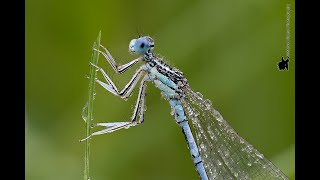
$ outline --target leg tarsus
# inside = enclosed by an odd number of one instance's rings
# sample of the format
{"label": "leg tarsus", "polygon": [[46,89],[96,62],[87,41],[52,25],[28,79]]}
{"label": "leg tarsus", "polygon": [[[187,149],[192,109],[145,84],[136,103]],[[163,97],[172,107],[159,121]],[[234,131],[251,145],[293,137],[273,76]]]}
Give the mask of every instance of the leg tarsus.
{"label": "leg tarsus", "polygon": [[92,134],[90,135],[85,138],[80,140],[79,142],[82,142],[92,137]]}

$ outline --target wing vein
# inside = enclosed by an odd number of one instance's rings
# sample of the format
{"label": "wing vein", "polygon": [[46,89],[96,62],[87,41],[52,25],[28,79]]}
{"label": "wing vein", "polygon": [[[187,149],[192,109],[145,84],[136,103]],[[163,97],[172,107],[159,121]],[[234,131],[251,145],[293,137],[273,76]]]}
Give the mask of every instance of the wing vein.
{"label": "wing vein", "polygon": [[182,101],[183,105],[187,112],[187,116],[192,122],[196,137],[196,142],[199,148],[200,153],[203,159],[205,168],[207,172],[209,179],[288,179],[285,175],[266,158],[250,144],[236,133],[236,131],[226,122],[218,111],[213,108],[211,102],[208,100],[203,98],[201,94],[194,92],[190,87],[186,86],[183,90],[186,96]]}

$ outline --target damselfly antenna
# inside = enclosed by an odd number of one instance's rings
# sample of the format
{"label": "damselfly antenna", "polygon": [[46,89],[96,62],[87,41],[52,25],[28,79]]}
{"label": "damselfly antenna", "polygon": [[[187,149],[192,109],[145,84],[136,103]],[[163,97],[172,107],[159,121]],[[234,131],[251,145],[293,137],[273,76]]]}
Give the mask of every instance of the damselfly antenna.
{"label": "damselfly antenna", "polygon": [[138,38],[142,37],[140,33],[139,32],[138,28],[136,28],[136,31],[138,35]]}

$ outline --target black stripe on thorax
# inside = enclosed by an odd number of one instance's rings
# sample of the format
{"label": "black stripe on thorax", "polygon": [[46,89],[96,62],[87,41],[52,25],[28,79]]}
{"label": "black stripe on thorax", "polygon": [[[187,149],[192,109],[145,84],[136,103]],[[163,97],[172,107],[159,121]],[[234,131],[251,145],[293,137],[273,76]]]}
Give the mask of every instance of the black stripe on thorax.
{"label": "black stripe on thorax", "polygon": [[162,74],[167,77],[175,83],[177,84],[177,83],[183,79],[183,78],[182,74],[169,66],[162,61],[159,61],[159,64],[155,65],[156,68],[158,72]]}

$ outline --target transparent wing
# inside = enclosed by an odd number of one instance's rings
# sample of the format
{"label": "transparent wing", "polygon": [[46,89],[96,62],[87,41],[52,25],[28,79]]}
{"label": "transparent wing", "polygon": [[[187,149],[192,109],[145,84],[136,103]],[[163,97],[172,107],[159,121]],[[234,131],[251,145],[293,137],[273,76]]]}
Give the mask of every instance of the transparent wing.
{"label": "transparent wing", "polygon": [[184,90],[186,98],[182,100],[183,105],[186,110],[186,113],[191,120],[195,131],[198,147],[203,160],[206,171],[208,175],[209,179],[288,179],[284,174],[267,159],[250,144],[237,134],[233,128],[225,121],[218,111],[213,108],[210,100],[204,99],[201,94],[195,92],[186,85]]}

